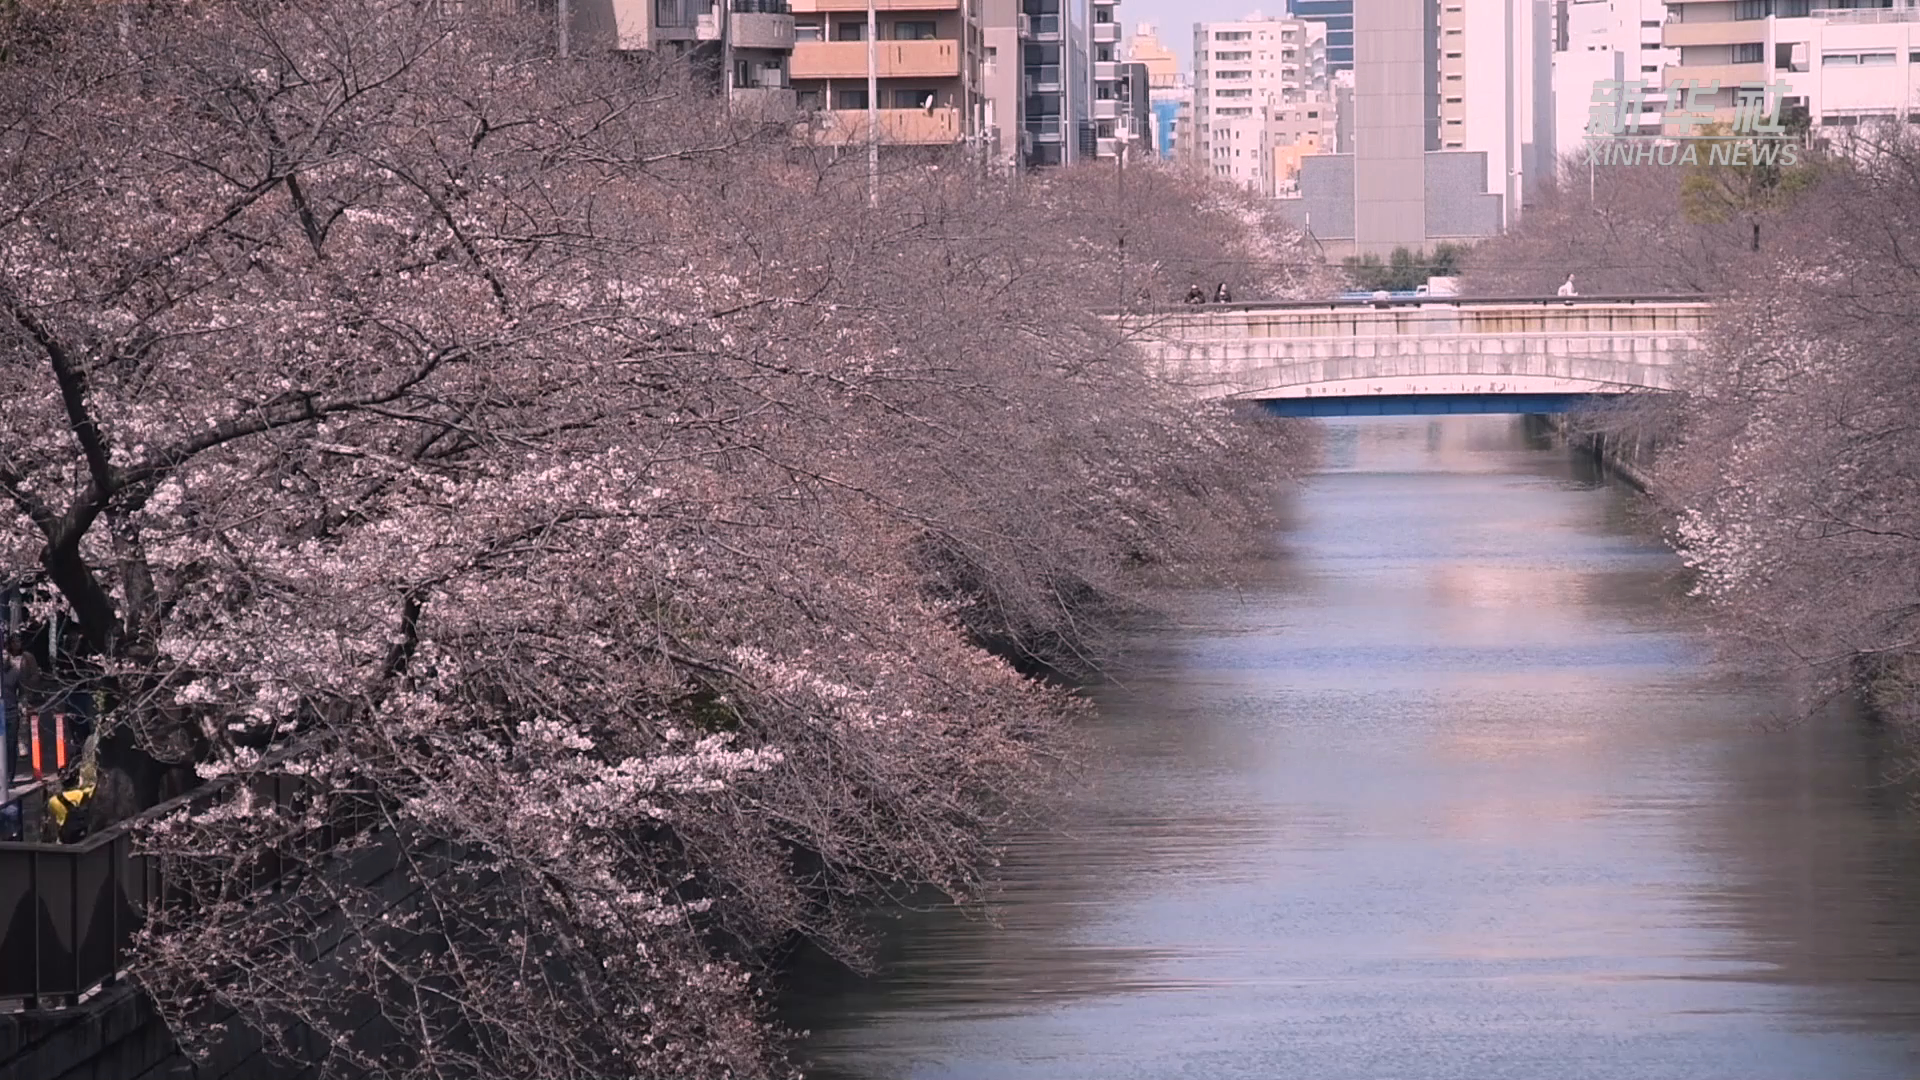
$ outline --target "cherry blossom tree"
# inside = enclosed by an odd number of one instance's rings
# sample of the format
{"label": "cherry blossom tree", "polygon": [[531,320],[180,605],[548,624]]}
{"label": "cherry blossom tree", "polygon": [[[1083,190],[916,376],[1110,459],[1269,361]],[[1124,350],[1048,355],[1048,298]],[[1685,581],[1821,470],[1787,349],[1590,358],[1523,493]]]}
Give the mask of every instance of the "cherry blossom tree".
{"label": "cherry blossom tree", "polygon": [[1884,714],[1910,724],[1916,719],[1916,542],[1920,527],[1913,514],[1920,457],[1911,419],[1917,411],[1915,335],[1920,268],[1908,247],[1920,220],[1920,149],[1905,131],[1861,140],[1843,168],[1831,169],[1795,215],[1817,224],[1728,300],[1711,352],[1690,370],[1669,426],[1677,438],[1658,469],[1662,493],[1676,519],[1680,549],[1699,574],[1698,592],[1723,610],[1726,636],[1794,677],[1816,700],[1863,687],[1875,694]]}
{"label": "cherry blossom tree", "polygon": [[[155,760],[228,785],[221,796],[144,829],[178,896],[150,924],[139,974],[190,1046],[218,1053],[242,1033],[332,1076],[764,1076],[783,1068],[761,1010],[766,958],[799,938],[860,963],[851,914],[875,896],[932,885],[965,900],[987,885],[995,826],[1035,806],[1070,756],[1077,697],[1022,670],[1087,676],[1111,656],[1115,618],[1152,605],[1142,572],[1206,572],[1257,517],[1306,446],[1298,428],[1188,401],[1130,353],[1101,312],[1177,295],[1194,275],[1231,278],[1244,294],[1314,288],[1293,237],[1243,202],[1161,173],[1071,172],[1017,183],[974,175],[959,157],[895,168],[875,213],[857,167],[795,147],[785,126],[725,117],[683,70],[644,57],[553,57],[551,35],[513,15],[400,0],[153,2],[97,7],[23,3],[0,78],[0,563],[41,566],[113,687],[103,803],[124,814],[160,798]],[[281,890],[262,904],[254,885],[271,865]]]}

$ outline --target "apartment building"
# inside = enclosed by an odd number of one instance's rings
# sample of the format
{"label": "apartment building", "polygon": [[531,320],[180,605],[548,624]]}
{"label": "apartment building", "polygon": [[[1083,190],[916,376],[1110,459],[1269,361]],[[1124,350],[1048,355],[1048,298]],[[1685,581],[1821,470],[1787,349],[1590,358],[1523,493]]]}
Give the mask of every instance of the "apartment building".
{"label": "apartment building", "polygon": [[1662,28],[1662,44],[1678,53],[1677,62],[1664,67],[1660,85],[1686,84],[1682,94],[1669,94],[1666,134],[1689,134],[1698,129],[1671,119],[1676,108],[1722,123],[1733,123],[1741,87],[1784,86],[1784,91],[1765,95],[1764,108],[1804,108],[1818,128],[1845,128],[1873,118],[1920,120],[1920,3],[1915,0],[1820,0],[1818,7],[1807,0],[1668,0],[1669,18]]}
{"label": "apartment building", "polygon": [[1327,100],[1328,80],[1325,25],[1300,19],[1256,17],[1232,22],[1197,23],[1194,27],[1194,85],[1193,160],[1210,174],[1255,191],[1271,194],[1274,189],[1271,165],[1275,133],[1268,121],[1274,107]]}
{"label": "apartment building", "polygon": [[979,133],[986,159],[999,169],[1016,168],[1022,163],[1024,69],[1022,62],[1023,37],[1022,32],[1021,0],[977,0],[980,6],[984,48],[981,63],[981,85],[982,111]]}
{"label": "apartment building", "polygon": [[1146,69],[1142,65],[1138,73],[1140,84],[1137,93],[1121,39],[1122,28],[1118,16],[1118,0],[1092,0],[1090,30],[1093,120],[1091,145],[1083,145],[1083,151],[1095,159],[1111,159],[1124,152],[1136,141],[1136,137],[1150,119]]}
{"label": "apartment building", "polygon": [[604,43],[618,50],[653,51],[687,58],[701,71],[708,72],[738,107],[759,109],[775,116],[790,112],[795,102],[789,80],[789,62],[795,43],[795,21],[785,0],[574,0],[569,25],[573,38],[583,43]]}
{"label": "apartment building", "polygon": [[[878,138],[886,146],[953,146],[980,138],[985,112],[981,85],[985,38],[974,0],[883,0],[870,24],[867,0],[726,0],[734,6],[791,3],[794,38],[789,70],[796,107],[811,118],[816,140],[828,144],[864,145],[869,139],[870,116],[878,119]],[[878,101],[869,102],[869,59],[877,82]]]}
{"label": "apartment building", "polygon": [[1266,111],[1263,135],[1263,174],[1260,178],[1260,192],[1269,197],[1283,197],[1298,194],[1297,182],[1304,158],[1333,151],[1336,135],[1336,119],[1332,102],[1325,98],[1270,105]]}
{"label": "apartment building", "polygon": [[[1551,74],[1552,81],[1554,142],[1560,154],[1574,152],[1586,138],[1595,87],[1610,82],[1640,81],[1659,88],[1665,67],[1679,63],[1678,51],[1666,48],[1662,39],[1667,10],[1665,0],[1558,0]],[[1629,134],[1659,133],[1664,93],[1649,93],[1625,124]]]}

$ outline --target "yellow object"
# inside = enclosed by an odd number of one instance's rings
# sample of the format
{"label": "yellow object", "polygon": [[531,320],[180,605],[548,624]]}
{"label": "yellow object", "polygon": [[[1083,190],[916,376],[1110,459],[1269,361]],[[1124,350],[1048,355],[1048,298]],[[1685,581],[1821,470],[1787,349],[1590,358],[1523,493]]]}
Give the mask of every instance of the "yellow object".
{"label": "yellow object", "polygon": [[84,803],[91,795],[94,789],[92,785],[68,790],[50,797],[48,801],[48,809],[57,829],[63,827],[69,813]]}

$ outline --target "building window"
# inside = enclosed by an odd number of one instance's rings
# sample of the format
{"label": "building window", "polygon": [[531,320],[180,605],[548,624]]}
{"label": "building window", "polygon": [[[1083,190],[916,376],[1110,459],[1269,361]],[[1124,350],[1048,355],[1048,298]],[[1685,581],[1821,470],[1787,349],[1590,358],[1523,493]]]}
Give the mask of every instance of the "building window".
{"label": "building window", "polygon": [[890,105],[896,109],[918,109],[927,110],[931,109],[936,99],[935,91],[927,89],[896,88],[892,90]]}
{"label": "building window", "polygon": [[835,108],[845,110],[863,110],[867,108],[868,102],[866,90],[863,86],[858,88],[842,88],[835,91]]}
{"label": "building window", "polygon": [[1732,46],[1731,55],[1731,63],[1759,63],[1764,61],[1764,43],[1737,43]]}
{"label": "building window", "polygon": [[797,42],[819,42],[824,40],[823,25],[818,22],[795,22],[795,38]]}
{"label": "building window", "polygon": [[1224,62],[1233,61],[1249,61],[1253,58],[1251,52],[1244,51],[1226,52],[1215,52],[1213,59]]}
{"label": "building window", "polygon": [[936,36],[936,22],[929,20],[915,20],[913,21],[895,21],[894,26],[894,39],[899,40],[933,40]]}
{"label": "building window", "polygon": [[1823,54],[1823,63],[1832,66],[1887,66],[1895,63],[1897,54],[1890,52],[1875,52],[1873,53],[1833,53]]}
{"label": "building window", "polygon": [[1738,0],[1735,6],[1735,20],[1763,19],[1769,16],[1790,17],[1807,17],[1810,13],[1812,0]]}
{"label": "building window", "polygon": [[841,21],[835,24],[834,40],[841,41],[864,41],[866,25],[864,21]]}
{"label": "building window", "polygon": [[788,84],[783,61],[779,60],[752,62],[740,59],[736,64],[734,87],[742,88],[785,89]]}
{"label": "building window", "polygon": [[1250,31],[1220,31],[1214,33],[1214,40],[1230,42],[1250,41],[1253,37]]}

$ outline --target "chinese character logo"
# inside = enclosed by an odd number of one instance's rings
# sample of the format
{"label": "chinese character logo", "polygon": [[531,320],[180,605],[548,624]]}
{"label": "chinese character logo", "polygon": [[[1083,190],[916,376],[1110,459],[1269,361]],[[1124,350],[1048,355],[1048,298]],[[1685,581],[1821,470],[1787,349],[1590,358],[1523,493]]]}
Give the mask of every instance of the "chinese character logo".
{"label": "chinese character logo", "polygon": [[1585,131],[1591,135],[1619,135],[1637,128],[1646,105],[1647,89],[1643,81],[1602,80],[1595,83],[1590,109],[1590,119]]}

